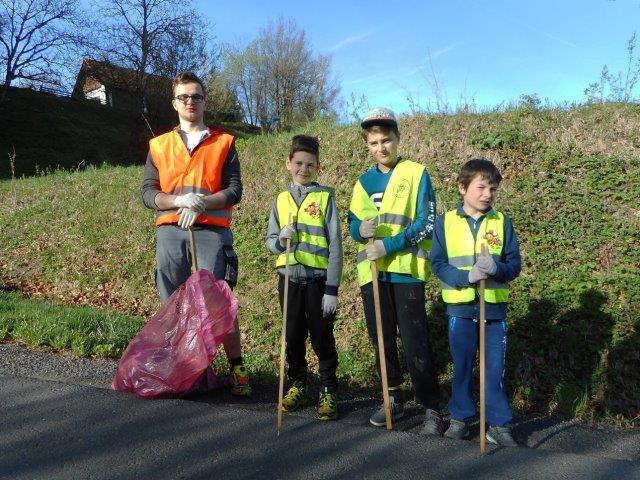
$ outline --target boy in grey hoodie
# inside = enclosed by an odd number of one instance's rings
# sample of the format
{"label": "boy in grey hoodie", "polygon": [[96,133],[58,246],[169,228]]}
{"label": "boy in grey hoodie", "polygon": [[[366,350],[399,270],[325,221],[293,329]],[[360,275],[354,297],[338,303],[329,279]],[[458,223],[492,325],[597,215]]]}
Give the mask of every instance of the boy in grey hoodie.
{"label": "boy in grey hoodie", "polygon": [[286,340],[286,358],[288,365],[289,388],[283,400],[283,410],[295,411],[304,407],[308,401],[306,386],[307,377],[306,340],[308,335],[319,362],[321,388],[318,405],[318,416],[320,420],[335,420],[337,416],[337,383],[336,372],[338,360],[333,329],[337,304],[337,296],[342,270],[342,243],[339,219],[333,189],[318,184],[315,179],[319,166],[319,145],[316,138],[304,135],[297,135],[293,137],[286,167],[293,178],[288,190],[280,193],[272,204],[266,240],[267,249],[278,256],[276,263],[279,275],[279,295],[281,308],[283,304],[286,260],[285,254],[286,242],[290,240]]}

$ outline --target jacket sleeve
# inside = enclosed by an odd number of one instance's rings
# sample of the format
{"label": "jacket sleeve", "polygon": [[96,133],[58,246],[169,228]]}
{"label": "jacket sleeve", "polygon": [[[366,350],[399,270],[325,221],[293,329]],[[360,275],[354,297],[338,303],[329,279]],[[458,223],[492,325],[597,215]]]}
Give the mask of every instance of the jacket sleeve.
{"label": "jacket sleeve", "polygon": [[265,239],[266,247],[271,253],[278,254],[282,253],[285,249],[281,245],[279,241],[279,236],[280,230],[276,204],[276,199],[272,202],[270,214],[268,222],[268,228],[267,235]]}
{"label": "jacket sleeve", "polygon": [[221,192],[224,193],[227,199],[227,205],[235,205],[239,203],[241,199],[243,191],[241,176],[240,164],[234,141],[226,157],[222,172],[222,188]]}
{"label": "jacket sleeve", "polygon": [[325,294],[332,295],[337,295],[342,274],[343,260],[342,235],[341,236],[340,222],[333,190],[331,189],[325,219],[326,223],[327,235],[329,242],[329,262],[327,270],[327,277],[325,285]]}
{"label": "jacket sleeve", "polygon": [[[349,210],[347,218],[348,226],[350,235],[356,242],[361,243],[366,243],[367,239],[364,238],[360,235],[359,230],[360,225],[363,219],[358,218],[355,213],[351,210]],[[353,192],[352,194],[352,203],[353,201]],[[359,178],[358,183],[361,182]],[[355,185],[354,188],[355,191]]]}
{"label": "jacket sleeve", "polygon": [[152,160],[151,152],[149,152],[146,160],[141,188],[141,192],[143,204],[148,208],[157,210],[158,208],[155,202],[155,198],[158,193],[161,193],[159,175],[158,171]]}

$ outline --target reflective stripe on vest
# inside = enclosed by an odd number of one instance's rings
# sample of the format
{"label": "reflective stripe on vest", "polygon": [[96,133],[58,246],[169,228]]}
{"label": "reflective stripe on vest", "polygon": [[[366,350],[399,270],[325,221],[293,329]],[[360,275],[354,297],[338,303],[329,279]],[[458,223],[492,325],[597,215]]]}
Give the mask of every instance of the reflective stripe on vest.
{"label": "reflective stripe on vest", "polygon": [[[501,261],[504,244],[504,215],[500,212],[493,211],[483,218],[474,242],[473,235],[466,218],[457,214],[456,209],[445,213],[444,226],[448,263],[457,268],[465,270],[471,270],[481,250],[481,244],[487,244],[489,252],[496,261]],[[443,301],[452,304],[473,302],[476,298],[476,287],[456,288],[441,281]],[[503,303],[508,301],[508,285],[488,278],[485,282],[485,300],[489,303]]]}
{"label": "reflective stripe on vest", "polygon": [[[329,252],[325,226],[325,219],[330,195],[329,191],[313,191],[307,194],[299,209],[290,192],[286,191],[280,193],[277,198],[276,205],[281,230],[286,224],[290,213],[295,227],[295,232],[291,242],[293,255],[288,256],[291,265],[299,263],[312,268],[328,269]],[[276,267],[282,267],[286,265],[286,255],[283,251],[276,259]]]}
{"label": "reflective stripe on vest", "polygon": [[[152,162],[158,170],[161,191],[168,194],[179,195],[190,193],[200,193],[207,195],[222,191],[222,170],[229,151],[233,143],[233,136],[226,133],[215,133],[204,139],[190,155],[179,133],[174,130],[150,140],[149,145]],[[216,210],[207,210],[197,217],[195,224],[228,227],[231,223],[232,207]],[[157,212],[155,222],[157,226],[164,224],[174,224],[178,222],[179,216],[176,209]]]}
{"label": "reflective stripe on vest", "polygon": [[[380,239],[392,236],[397,234],[406,228],[414,221],[417,210],[418,192],[421,179],[425,169],[423,165],[409,160],[402,160],[394,168],[384,193],[379,211],[358,180],[354,187],[350,209],[360,220],[377,218],[378,222],[375,238]],[[413,246],[378,259],[376,263],[379,271],[390,272],[408,275],[425,282],[430,274],[430,263],[431,239],[426,239]],[[359,243],[357,259],[358,282],[360,286],[372,282],[370,263],[367,259],[365,245]]]}

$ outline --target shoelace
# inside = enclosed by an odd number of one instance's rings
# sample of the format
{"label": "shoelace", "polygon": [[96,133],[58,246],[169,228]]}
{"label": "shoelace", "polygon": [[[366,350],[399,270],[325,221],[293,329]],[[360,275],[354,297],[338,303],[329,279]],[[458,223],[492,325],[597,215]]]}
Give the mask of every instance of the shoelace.
{"label": "shoelace", "polygon": [[324,393],[320,395],[319,403],[321,407],[326,407],[324,406],[333,407],[335,404],[335,399],[333,395],[329,393]]}

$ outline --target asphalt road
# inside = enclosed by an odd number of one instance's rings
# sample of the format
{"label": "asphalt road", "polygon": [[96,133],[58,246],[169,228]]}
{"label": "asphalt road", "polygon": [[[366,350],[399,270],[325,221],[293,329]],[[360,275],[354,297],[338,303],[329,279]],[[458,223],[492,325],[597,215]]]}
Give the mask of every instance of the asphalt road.
{"label": "asphalt road", "polygon": [[520,418],[514,434],[527,448],[490,448],[485,456],[480,457],[477,439],[459,441],[418,435],[421,412],[414,407],[392,433],[369,426],[366,421],[377,400],[371,398],[350,396],[340,401],[340,421],[321,423],[315,420],[313,406],[295,415],[286,415],[280,436],[276,432],[275,385],[256,385],[256,395],[250,400],[235,399],[223,390],[188,400],[167,399],[150,401],[106,389],[116,367],[113,361],[80,359],[47,353],[31,352],[13,345],[0,345],[0,479],[258,479],[339,478],[430,479],[640,479],[640,431],[609,428],[593,428],[556,418]]}

